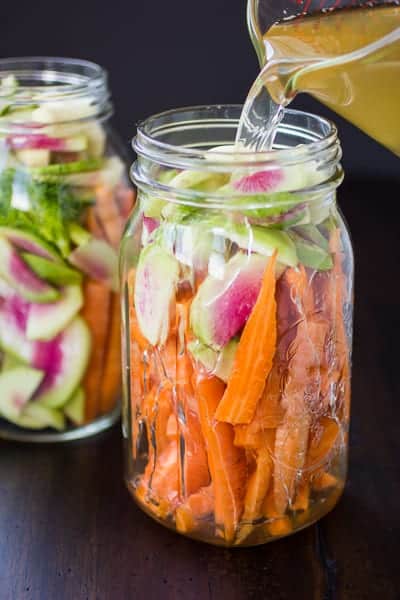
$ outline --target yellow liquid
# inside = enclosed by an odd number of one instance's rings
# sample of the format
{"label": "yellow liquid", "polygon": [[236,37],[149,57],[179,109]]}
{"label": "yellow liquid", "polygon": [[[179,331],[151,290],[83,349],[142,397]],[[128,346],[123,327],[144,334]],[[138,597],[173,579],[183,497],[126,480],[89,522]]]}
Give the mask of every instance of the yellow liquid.
{"label": "yellow liquid", "polygon": [[341,10],[323,15],[302,17],[274,25],[264,36],[268,61],[262,73],[263,82],[275,102],[286,106],[297,92],[307,92],[329,107],[395,153],[400,156],[400,6],[386,6],[364,9]]}

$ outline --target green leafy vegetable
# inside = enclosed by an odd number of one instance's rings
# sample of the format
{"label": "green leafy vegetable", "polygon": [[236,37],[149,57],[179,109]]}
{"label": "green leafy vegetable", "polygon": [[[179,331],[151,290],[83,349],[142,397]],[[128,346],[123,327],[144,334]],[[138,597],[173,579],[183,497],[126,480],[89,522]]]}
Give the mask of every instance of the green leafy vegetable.
{"label": "green leafy vegetable", "polygon": [[[7,169],[0,174],[0,226],[16,227],[34,233],[50,243],[56,246],[64,257],[68,256],[71,250],[71,240],[69,230],[69,224],[80,220],[88,205],[88,199],[80,197],[72,192],[69,187],[61,183],[39,182],[31,179],[30,175],[18,173],[13,169]],[[28,202],[28,206],[20,209],[14,199],[15,188],[16,184],[23,190]]]}

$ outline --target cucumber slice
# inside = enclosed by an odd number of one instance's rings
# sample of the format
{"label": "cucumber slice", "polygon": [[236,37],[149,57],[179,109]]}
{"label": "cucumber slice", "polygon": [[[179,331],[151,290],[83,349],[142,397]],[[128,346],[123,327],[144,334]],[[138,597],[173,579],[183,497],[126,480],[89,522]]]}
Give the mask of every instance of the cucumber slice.
{"label": "cucumber slice", "polygon": [[78,388],[78,389],[68,401],[63,408],[65,416],[76,425],[83,425],[85,418],[85,393],[82,388]]}
{"label": "cucumber slice", "polygon": [[224,228],[215,228],[218,231],[244,250],[258,253],[265,256],[272,256],[275,250],[278,249],[278,260],[279,262],[292,267],[297,265],[298,259],[295,244],[286,232],[278,230],[272,230],[268,228],[259,226],[248,226],[240,224],[227,224]]}
{"label": "cucumber slice", "polygon": [[234,339],[229,342],[218,352],[209,347],[206,346],[197,340],[193,341],[188,344],[188,349],[196,361],[200,362],[203,365],[207,372],[220,378],[222,381],[227,382],[232,371],[235,356],[238,344],[238,340]]}
{"label": "cucumber slice", "polygon": [[32,175],[41,177],[46,176],[63,176],[78,173],[82,173],[100,170],[105,162],[101,159],[97,158],[66,163],[54,164],[39,168],[31,169]]}

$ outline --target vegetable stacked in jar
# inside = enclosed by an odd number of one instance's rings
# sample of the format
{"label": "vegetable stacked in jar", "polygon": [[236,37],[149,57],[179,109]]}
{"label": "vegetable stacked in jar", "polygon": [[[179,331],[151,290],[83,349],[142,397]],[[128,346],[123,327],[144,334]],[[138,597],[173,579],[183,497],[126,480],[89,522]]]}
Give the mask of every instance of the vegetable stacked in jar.
{"label": "vegetable stacked in jar", "polygon": [[[117,250],[126,219],[133,205],[133,194],[126,180],[124,163],[110,143],[96,97],[90,96],[90,85],[75,95],[68,85],[54,87],[51,83],[39,85],[27,84],[22,73],[20,78],[17,74],[3,76],[0,87],[0,431],[12,437],[19,430],[55,431],[62,434],[90,423],[100,416],[115,412],[121,390],[120,343],[120,322]],[[58,62],[55,66],[70,75],[76,65]],[[40,69],[32,63],[33,73],[44,73],[45,64]],[[85,69],[100,69],[89,63],[81,63]]]}

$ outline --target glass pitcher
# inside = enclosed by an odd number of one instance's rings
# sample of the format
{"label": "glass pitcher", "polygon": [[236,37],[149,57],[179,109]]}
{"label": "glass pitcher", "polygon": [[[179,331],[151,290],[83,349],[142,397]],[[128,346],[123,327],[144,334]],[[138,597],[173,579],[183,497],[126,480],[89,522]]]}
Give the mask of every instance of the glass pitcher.
{"label": "glass pitcher", "polygon": [[380,1],[372,3],[362,0],[355,3],[345,0],[333,3],[314,0],[248,0],[248,22],[250,34],[263,70],[250,95],[258,94],[264,85],[275,104],[286,106],[298,92],[307,92],[352,123],[396,154],[400,155],[400,131],[398,111],[400,104],[400,6],[396,2]]}

